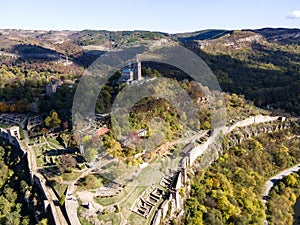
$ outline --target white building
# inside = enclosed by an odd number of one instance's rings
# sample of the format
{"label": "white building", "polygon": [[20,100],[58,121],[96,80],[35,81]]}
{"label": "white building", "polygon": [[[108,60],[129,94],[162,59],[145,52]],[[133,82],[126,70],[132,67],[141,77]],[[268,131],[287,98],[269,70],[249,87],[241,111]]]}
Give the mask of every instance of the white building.
{"label": "white building", "polygon": [[7,140],[11,143],[14,143],[16,141],[16,137],[18,139],[20,139],[20,135],[19,128],[18,126],[13,126],[9,128],[0,128],[0,137],[1,137]]}
{"label": "white building", "polygon": [[50,84],[46,85],[46,92],[48,95],[52,95],[52,94],[56,93],[58,87],[60,87],[63,83],[64,82],[60,79],[51,78]]}
{"label": "white building", "polygon": [[147,136],[147,131],[145,129],[141,129],[137,131],[137,135],[140,137],[144,137]]}

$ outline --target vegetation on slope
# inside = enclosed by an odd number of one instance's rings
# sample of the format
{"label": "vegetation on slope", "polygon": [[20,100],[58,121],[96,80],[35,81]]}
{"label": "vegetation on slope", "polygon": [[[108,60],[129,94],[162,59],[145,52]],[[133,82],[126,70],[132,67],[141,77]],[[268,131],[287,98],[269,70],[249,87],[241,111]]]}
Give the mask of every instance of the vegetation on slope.
{"label": "vegetation on slope", "polygon": [[185,210],[185,224],[213,224],[217,225],[226,224],[263,224],[265,216],[264,207],[261,199],[261,195],[267,178],[286,168],[299,162],[300,151],[299,146],[299,139],[293,138],[295,134],[299,134],[299,126],[294,125],[292,129],[262,135],[247,140],[236,146],[232,146],[216,161],[205,171],[196,171],[196,175],[192,181],[192,186],[190,196],[186,201]]}
{"label": "vegetation on slope", "polygon": [[[208,65],[216,75],[222,89],[233,93],[244,94],[246,98],[254,100],[256,105],[278,109],[283,109],[287,112],[294,114],[299,114],[300,110],[300,69],[299,59],[300,49],[298,43],[294,42],[288,42],[291,38],[295,39],[298,30],[291,36],[288,29],[285,34],[278,34],[276,38],[285,37],[285,42],[279,41],[269,38],[270,34],[262,36],[254,31],[234,31],[232,34],[223,36],[217,39],[201,41],[185,42],[185,44],[198,54]],[[277,33],[274,29],[272,38]],[[196,42],[201,46],[195,47]]]}
{"label": "vegetation on slope", "polygon": [[293,207],[300,195],[300,172],[298,171],[286,176],[275,185],[270,192],[269,197],[267,204],[267,214],[268,224],[273,225],[279,225],[283,224],[288,225],[292,225],[294,222],[293,213],[294,215]]}
{"label": "vegetation on slope", "polygon": [[3,141],[4,140],[0,140],[0,205],[0,224],[4,224],[9,225],[13,224],[16,225],[23,224],[21,225],[30,224],[30,216],[33,212],[26,206],[24,198],[26,191],[29,190],[28,169],[26,169],[26,160],[22,159],[19,150]]}

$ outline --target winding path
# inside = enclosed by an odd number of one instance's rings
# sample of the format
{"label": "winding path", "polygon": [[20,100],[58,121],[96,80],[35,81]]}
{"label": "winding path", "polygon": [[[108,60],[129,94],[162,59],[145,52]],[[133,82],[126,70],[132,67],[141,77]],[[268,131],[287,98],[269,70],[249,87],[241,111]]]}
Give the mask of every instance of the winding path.
{"label": "winding path", "polygon": [[268,196],[270,191],[275,184],[284,177],[294,172],[297,172],[300,168],[300,163],[290,168],[284,170],[280,172],[274,176],[270,178],[269,179],[266,183],[265,185],[265,189],[263,193],[263,202],[266,203],[266,199]]}
{"label": "winding path", "polygon": [[[270,178],[269,179],[266,183],[265,185],[265,189],[263,193],[263,197],[262,200],[264,204],[266,204],[269,193],[274,185],[280,180],[284,177],[294,172],[297,172],[300,168],[300,163],[294,166],[284,170],[280,172],[274,176]],[[264,223],[264,225],[266,225],[268,224],[267,220],[265,220]]]}

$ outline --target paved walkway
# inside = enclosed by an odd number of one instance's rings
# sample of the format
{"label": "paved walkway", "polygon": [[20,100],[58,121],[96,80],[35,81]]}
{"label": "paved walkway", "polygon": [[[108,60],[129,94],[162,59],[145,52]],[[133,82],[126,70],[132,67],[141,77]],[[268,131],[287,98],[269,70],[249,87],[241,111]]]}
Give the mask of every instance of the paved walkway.
{"label": "paved walkway", "polygon": [[[283,171],[282,171],[269,179],[266,183],[264,192],[263,193],[263,199],[267,199],[266,198],[269,194],[270,191],[275,184],[285,176],[286,176],[294,172],[297,172],[300,168],[300,163],[296,165]],[[267,200],[263,200],[264,204],[266,201]]]}

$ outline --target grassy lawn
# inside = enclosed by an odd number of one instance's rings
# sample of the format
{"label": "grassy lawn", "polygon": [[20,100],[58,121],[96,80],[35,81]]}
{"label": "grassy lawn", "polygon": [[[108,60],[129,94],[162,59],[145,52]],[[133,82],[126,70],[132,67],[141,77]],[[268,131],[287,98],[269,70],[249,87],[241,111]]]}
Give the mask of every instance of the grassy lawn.
{"label": "grassy lawn", "polygon": [[[122,207],[126,207],[123,209],[128,209],[132,206],[134,202],[137,198],[147,187],[141,186],[133,186],[131,185],[133,184],[125,186],[125,187],[120,193],[118,196],[105,198],[97,197],[95,197],[95,201],[100,204],[104,206],[113,205],[123,200],[124,200],[121,205]],[[134,192],[133,190],[134,188]]]}
{"label": "grassy lawn", "polygon": [[147,219],[138,215],[135,213],[131,212],[130,216],[127,216],[127,220],[128,218],[130,222],[130,224],[149,224],[151,223],[147,223]]}
{"label": "grassy lawn", "polygon": [[79,185],[77,189],[78,191],[87,190],[96,189],[101,187],[109,181],[97,174],[90,174],[83,178],[83,179],[79,184]]}
{"label": "grassy lawn", "polygon": [[43,136],[39,136],[39,142],[40,144],[45,143],[45,140]]}
{"label": "grassy lawn", "polygon": [[161,160],[161,158],[157,156],[151,160],[151,164],[151,165],[147,167],[143,169],[143,171],[138,175],[138,179],[140,183],[141,184],[145,183],[145,186],[137,185],[139,186],[132,186],[135,184],[127,185],[125,188],[121,193],[124,193],[120,196],[118,196],[118,201],[120,197],[124,201],[120,203],[120,209],[122,213],[126,218],[130,220],[130,224],[150,224],[151,220],[152,219],[156,209],[163,200],[162,198],[154,207],[151,211],[150,215],[147,219],[138,215],[135,213],[130,211],[130,209],[133,205],[134,203],[149,186],[155,187],[156,186],[162,189],[165,189],[161,187],[160,187],[159,183],[162,175],[160,171],[161,170],[156,169],[154,164],[156,163],[160,164]]}
{"label": "grassy lawn", "polygon": [[[149,165],[140,172],[138,176],[139,185],[146,185],[146,186],[154,184],[152,185],[154,185],[159,183],[162,178],[162,174],[160,170],[155,167],[156,166]],[[157,165],[160,167],[161,167],[161,165]]]}
{"label": "grassy lawn", "polygon": [[30,138],[29,140],[29,144],[32,145],[34,144],[34,139]]}
{"label": "grassy lawn", "polygon": [[118,199],[118,197],[111,197],[105,198],[101,197],[103,198],[99,197],[96,197],[94,198],[96,202],[104,206],[107,206],[112,205],[117,203]]}
{"label": "grassy lawn", "polygon": [[23,140],[24,138],[24,133],[22,128],[20,127],[19,126],[20,139]]}
{"label": "grassy lawn", "polygon": [[55,145],[53,147],[57,146],[58,147],[65,148],[62,146],[61,145],[56,139],[53,139],[49,137],[46,138],[46,139],[49,144],[52,145],[50,144]]}
{"label": "grassy lawn", "polygon": [[[95,201],[100,204],[104,206],[113,205],[127,198],[129,194],[132,190],[133,189],[137,187],[130,185],[128,185],[122,190],[118,196],[105,198],[97,197],[95,197]],[[133,201],[132,203],[130,206],[133,204]],[[142,190],[141,193],[143,192]]]}
{"label": "grassy lawn", "polygon": [[[138,176],[125,186],[118,196],[107,198],[96,197],[94,198],[96,202],[104,206],[115,205],[117,202],[120,206],[120,214],[114,213],[110,213],[106,215],[99,215],[98,218],[100,221],[107,222],[111,221],[113,225],[116,224],[120,224],[121,220],[121,215],[124,215],[130,224],[150,224],[151,220],[153,217],[156,209],[160,204],[164,200],[162,199],[155,205],[147,219],[138,215],[130,210],[134,203],[149,186],[155,187],[156,186],[162,189],[159,184],[162,177],[161,169],[164,170],[164,166],[160,163],[165,161],[158,156],[155,156],[151,161],[152,167],[151,165],[143,169],[143,170]],[[95,189],[94,185],[98,182],[98,186],[102,184],[101,177],[93,177],[95,178],[90,178],[86,181],[82,181],[77,190],[84,189]],[[126,165],[120,165],[113,173],[120,175],[122,170],[123,174],[132,170],[132,168],[127,168]],[[90,187],[90,183],[89,179],[93,180],[93,188]],[[105,166],[108,171],[111,164]],[[163,168],[160,169],[156,168],[162,166]],[[175,159],[177,161],[179,157]],[[96,176],[94,175],[88,175],[91,176]],[[159,165],[154,165],[157,163]],[[143,186],[140,184],[144,184]]]}
{"label": "grassy lawn", "polygon": [[106,215],[99,215],[98,218],[100,221],[108,222],[111,221],[112,223],[112,225],[119,225],[121,221],[121,220],[120,216],[116,213],[110,213]]}
{"label": "grassy lawn", "polygon": [[87,219],[83,217],[79,217],[79,218],[81,225],[91,225],[91,223],[89,223]]}
{"label": "grassy lawn", "polygon": [[12,126],[14,125],[1,124],[0,123],[0,128],[8,128]]}
{"label": "grassy lawn", "polygon": [[81,174],[81,173],[76,172],[72,172],[70,173],[63,173],[61,176],[64,181],[72,181],[77,179]]}
{"label": "grassy lawn", "polygon": [[36,162],[38,167],[43,167],[44,163],[43,156],[42,152],[39,147],[35,147],[33,146],[32,148],[35,152],[36,158]]}
{"label": "grassy lawn", "polygon": [[[129,215],[129,213],[133,214],[137,215],[136,214],[128,210],[133,206],[133,204],[139,197],[147,188],[146,186],[135,186],[137,187],[131,186],[127,186],[126,190],[125,191],[125,196],[126,196],[124,200],[120,205],[120,210],[122,211],[123,215]],[[135,223],[132,222],[131,224],[145,224],[145,219],[143,222],[139,223],[135,222]],[[138,218],[144,219],[142,217],[138,216]]]}
{"label": "grassy lawn", "polygon": [[115,165],[117,163],[115,162],[109,162],[109,163],[102,167],[102,169],[106,169],[110,168],[110,167]]}
{"label": "grassy lawn", "polygon": [[57,183],[54,187],[57,192],[59,195],[60,196],[62,196],[67,187],[67,185],[65,184]]}

